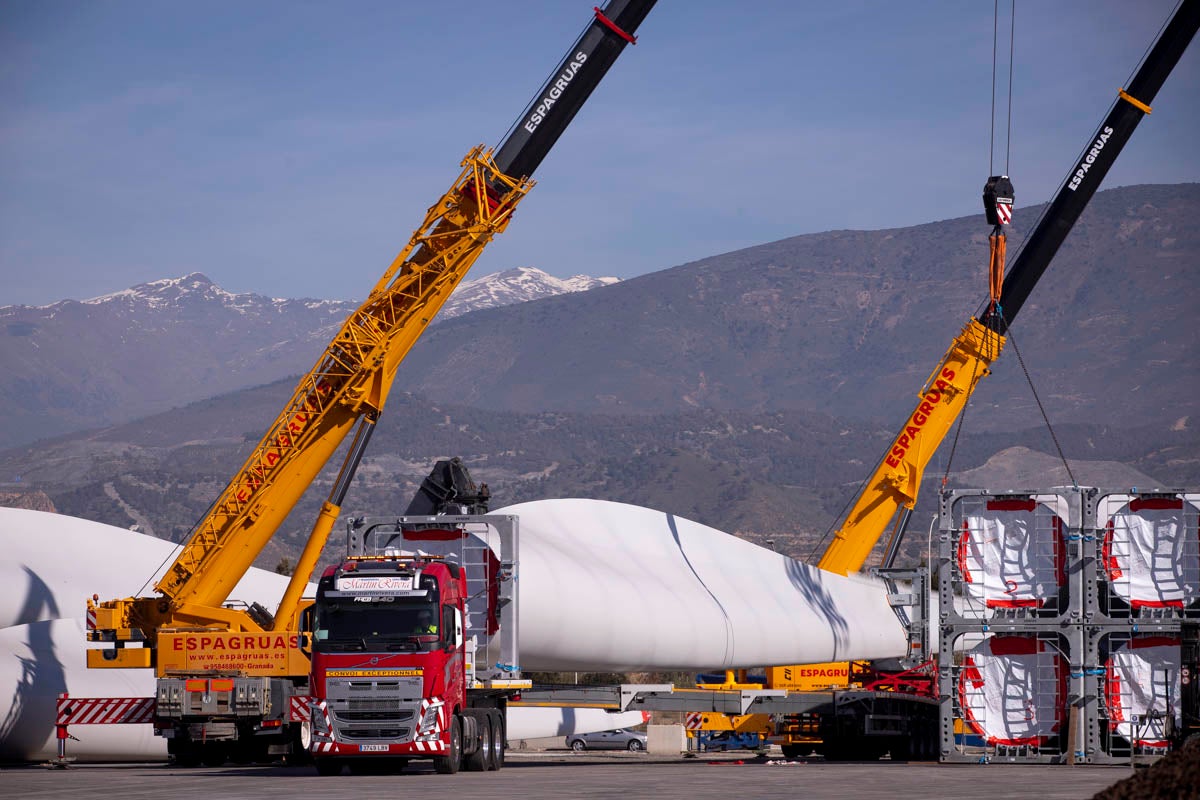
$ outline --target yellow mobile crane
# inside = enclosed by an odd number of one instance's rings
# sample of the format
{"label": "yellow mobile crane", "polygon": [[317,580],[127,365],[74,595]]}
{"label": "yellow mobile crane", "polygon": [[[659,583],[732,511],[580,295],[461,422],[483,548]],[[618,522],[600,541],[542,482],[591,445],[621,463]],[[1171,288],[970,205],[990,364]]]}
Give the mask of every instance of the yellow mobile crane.
{"label": "yellow mobile crane", "polygon": [[[532,187],[531,175],[627,44],[653,6],[655,0],[610,0],[594,17],[497,149],[473,148],[462,161],[459,177],[436,203],[360,307],[350,315],[240,469],[229,482],[148,597],[88,601],[89,640],[110,646],[87,651],[90,668],[154,668],[159,679],[154,727],[170,740],[170,751],[183,762],[258,755],[260,744],[305,718],[301,701],[291,713],[292,699],[304,697],[310,663],[300,628],[301,598],[371,434],[383,410],[399,364],[488,243],[508,226],[516,207]],[[291,509],[353,428],[354,434],[343,465],[313,527],[278,609],[226,607],[232,591]]]}
{"label": "yellow mobile crane", "polygon": [[[977,386],[1003,350],[1007,330],[1143,117],[1151,112],[1150,104],[1200,27],[1200,0],[1182,0],[1139,66],[1128,87],[1119,89],[1117,98],[1026,241],[1008,273],[1004,275],[1004,225],[1011,219],[1012,187],[1006,176],[990,176],[983,192],[987,220],[993,225],[989,298],[967,322],[921,388],[917,403],[869,479],[865,482],[817,566],[842,576],[860,570],[888,528],[892,531],[884,566],[890,567],[909,513],[915,505],[925,469]],[[794,691],[812,691],[853,686],[910,689],[928,682],[919,675],[881,676],[867,664],[831,663],[767,667],[766,688]],[[833,741],[822,719],[784,719],[781,732],[785,754],[796,755],[822,740],[830,753],[848,754],[845,740]],[[707,684],[711,688],[739,688],[746,676],[727,674],[725,684]]]}
{"label": "yellow mobile crane", "polygon": [[925,468],[956,419],[961,414],[977,383],[985,377],[1004,346],[1006,332],[1143,117],[1151,112],[1150,104],[1190,43],[1200,23],[1200,1],[1182,0],[1127,87],[1121,88],[1107,116],[1085,146],[1080,160],[1071,170],[1029,236],[1008,273],[1003,276],[1003,225],[1010,219],[1013,189],[1006,176],[992,176],[985,187],[984,200],[988,221],[994,225],[992,259],[991,297],[967,323],[922,387],[917,404],[857,498],[817,566],[842,576],[861,569],[878,540],[894,521],[893,531],[899,529],[904,510],[914,508]]}

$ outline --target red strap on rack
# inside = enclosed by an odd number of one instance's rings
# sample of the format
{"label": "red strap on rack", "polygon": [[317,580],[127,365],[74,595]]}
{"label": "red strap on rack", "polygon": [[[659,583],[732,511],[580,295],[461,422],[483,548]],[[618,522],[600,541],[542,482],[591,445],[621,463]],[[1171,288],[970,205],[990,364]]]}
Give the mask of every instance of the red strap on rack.
{"label": "red strap on rack", "polygon": [[599,7],[594,7],[595,16],[601,23],[626,41],[631,44],[636,45],[637,41],[637,37],[626,32],[603,13]]}

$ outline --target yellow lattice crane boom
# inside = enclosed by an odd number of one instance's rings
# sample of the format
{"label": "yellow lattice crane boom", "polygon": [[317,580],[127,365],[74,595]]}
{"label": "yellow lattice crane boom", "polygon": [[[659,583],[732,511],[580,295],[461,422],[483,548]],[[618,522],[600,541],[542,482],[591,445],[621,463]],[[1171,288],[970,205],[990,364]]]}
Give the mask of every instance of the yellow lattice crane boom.
{"label": "yellow lattice crane boom", "polygon": [[[654,5],[654,0],[611,0],[591,21],[500,146],[493,151],[476,146],[462,161],[462,171],[449,190],[429,209],[423,222],[362,304],[342,326],[310,372],[301,379],[289,401],[199,524],[180,553],[155,586],[158,596],[89,602],[90,640],[113,643],[112,650],[89,650],[89,667],[158,667],[160,675],[177,665],[157,658],[160,635],[201,628],[222,634],[295,631],[300,598],[336,518],[343,496],[389,393],[399,364],[491,239],[507,227],[515,209],[534,184],[529,178],[627,44],[636,43],[632,33]],[[331,494],[323,506],[276,614],[223,607],[235,586],[346,436],[359,427]],[[239,671],[255,675],[260,667],[248,662],[236,665]],[[262,668],[263,675],[295,670],[295,666]],[[213,637],[210,642],[241,641]],[[144,647],[125,647],[137,641]]]}

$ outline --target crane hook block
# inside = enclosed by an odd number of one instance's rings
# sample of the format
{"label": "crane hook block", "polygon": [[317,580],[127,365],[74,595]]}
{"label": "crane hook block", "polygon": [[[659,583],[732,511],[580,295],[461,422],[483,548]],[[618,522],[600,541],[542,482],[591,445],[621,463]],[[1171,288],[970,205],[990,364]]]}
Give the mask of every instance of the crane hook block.
{"label": "crane hook block", "polygon": [[994,226],[1005,225],[1011,222],[1014,193],[1013,186],[1007,175],[989,177],[983,191],[983,199],[987,221]]}

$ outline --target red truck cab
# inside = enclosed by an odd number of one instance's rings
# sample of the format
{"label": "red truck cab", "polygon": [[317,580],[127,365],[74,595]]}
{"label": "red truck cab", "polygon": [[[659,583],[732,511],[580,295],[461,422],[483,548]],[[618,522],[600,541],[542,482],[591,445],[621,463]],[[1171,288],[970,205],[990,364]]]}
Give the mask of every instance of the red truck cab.
{"label": "red truck cab", "polygon": [[458,765],[462,749],[461,715],[466,703],[466,677],[464,667],[463,615],[466,585],[459,565],[434,558],[369,558],[353,558],[326,570],[320,580],[313,612],[312,689],[314,695],[312,752],[320,771],[339,771],[345,760],[364,756],[433,757],[440,770]]}
{"label": "red truck cab", "polygon": [[335,775],[348,765],[352,771],[376,771],[383,762],[400,768],[413,759],[432,759],[438,772],[499,769],[503,765],[507,700],[530,682],[521,679],[516,654],[515,555],[516,518],[504,516],[426,517],[353,520],[349,525],[349,558],[322,574],[307,626],[311,632],[311,753],[320,775]]}

